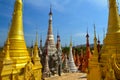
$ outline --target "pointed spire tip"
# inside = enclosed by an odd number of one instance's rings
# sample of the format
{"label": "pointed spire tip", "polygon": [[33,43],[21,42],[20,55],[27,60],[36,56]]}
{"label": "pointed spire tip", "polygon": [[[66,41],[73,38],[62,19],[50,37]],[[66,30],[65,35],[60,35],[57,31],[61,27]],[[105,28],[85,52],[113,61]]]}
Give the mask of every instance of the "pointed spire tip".
{"label": "pointed spire tip", "polygon": [[49,15],[52,15],[52,5],[50,3],[50,11]]}

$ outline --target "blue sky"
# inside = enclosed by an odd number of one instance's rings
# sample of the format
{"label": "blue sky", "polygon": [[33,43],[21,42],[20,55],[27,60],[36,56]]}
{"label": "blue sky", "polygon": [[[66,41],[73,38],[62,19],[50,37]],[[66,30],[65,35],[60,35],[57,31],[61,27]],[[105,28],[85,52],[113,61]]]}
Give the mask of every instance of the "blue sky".
{"label": "blue sky", "polygon": [[[49,16],[48,16],[50,5],[51,4],[52,4],[53,18],[53,31],[55,40],[56,42],[56,38],[57,32],[58,30],[61,38],[61,42],[64,47],[65,44],[69,45],[70,39],[71,35],[72,36],[73,44],[75,45],[84,44],[86,43],[86,39],[85,34],[86,36],[87,26],[90,37],[90,43],[93,43],[93,24],[96,24],[96,28],[97,36],[99,33],[100,40],[102,44],[103,38],[103,32],[104,28],[106,32],[107,29],[108,15],[108,5],[107,0],[23,0],[24,5],[23,7],[24,31],[26,43],[28,46],[31,45],[32,40],[35,40],[35,34],[37,30],[39,34],[39,40],[41,35],[42,35],[43,41],[43,46],[46,39],[47,32],[48,28],[48,20]],[[1,9],[0,16],[0,46],[3,46],[5,39],[6,41],[7,36],[8,28],[10,24],[12,17],[13,9],[15,0],[0,0],[0,11]]]}

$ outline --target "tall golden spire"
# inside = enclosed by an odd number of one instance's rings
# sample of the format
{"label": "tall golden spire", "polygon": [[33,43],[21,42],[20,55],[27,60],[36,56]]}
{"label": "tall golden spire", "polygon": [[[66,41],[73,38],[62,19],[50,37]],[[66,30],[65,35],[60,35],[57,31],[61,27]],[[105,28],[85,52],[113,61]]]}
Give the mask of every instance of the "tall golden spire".
{"label": "tall golden spire", "polygon": [[38,45],[38,33],[36,31],[36,38],[35,45],[39,46]]}
{"label": "tall golden spire", "polygon": [[24,38],[23,28],[23,24],[22,11],[22,0],[16,0],[15,2],[13,15],[12,20],[12,21],[8,37],[9,39],[10,44],[9,45],[10,56],[14,61],[14,62],[16,65],[16,67],[23,67],[27,62],[29,58],[30,58],[27,50],[26,45]]}
{"label": "tall golden spire", "polygon": [[[41,68],[42,68],[42,66],[40,62],[40,59],[38,51],[38,33],[36,31],[36,40],[34,45],[33,56],[32,60],[35,66]],[[39,79],[40,78],[36,79],[39,80]]]}
{"label": "tall golden spire", "polygon": [[101,80],[100,68],[99,65],[98,60],[98,56],[97,43],[96,33],[95,24],[94,25],[94,52],[90,60],[89,61],[88,72],[87,79],[90,80]]}
{"label": "tall golden spire", "polygon": [[116,0],[109,0],[109,13],[108,26],[108,34],[119,32],[120,32],[120,23],[119,16],[118,7],[116,3]]}
{"label": "tall golden spire", "polygon": [[15,0],[18,2],[22,4],[22,0]]}
{"label": "tall golden spire", "polygon": [[38,58],[39,57],[38,52],[38,33],[36,31],[36,39],[34,47],[34,52],[33,56],[34,58]]}
{"label": "tall golden spire", "polygon": [[22,19],[23,21],[22,16],[22,0],[16,0],[14,7],[14,9],[12,21],[10,31],[9,38],[11,39],[15,39],[24,40],[23,27],[23,23]]}
{"label": "tall golden spire", "polygon": [[95,24],[94,25],[94,55],[97,55],[98,56],[97,43],[96,33]]}

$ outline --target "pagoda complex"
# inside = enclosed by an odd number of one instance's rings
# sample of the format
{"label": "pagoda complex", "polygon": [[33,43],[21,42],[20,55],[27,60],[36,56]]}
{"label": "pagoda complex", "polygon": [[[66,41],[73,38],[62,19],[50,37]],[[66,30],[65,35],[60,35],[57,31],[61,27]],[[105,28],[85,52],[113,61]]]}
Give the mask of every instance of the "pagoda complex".
{"label": "pagoda complex", "polygon": [[9,31],[7,39],[2,52],[0,55],[0,80],[41,80],[41,69],[42,67],[40,62],[40,58],[38,56],[38,45],[37,40],[36,40],[34,48],[34,53],[32,58],[31,58],[29,53],[28,53],[26,45],[24,38],[23,26],[22,9],[22,0],[15,0],[14,10],[12,20],[11,26]]}
{"label": "pagoda complex", "polygon": [[[47,48],[48,46],[48,55],[54,55],[52,54],[56,53],[57,50],[55,45],[53,32],[52,31],[52,15],[53,15],[51,7],[50,6],[49,19],[48,29],[47,38],[45,44],[45,48]],[[47,49],[43,49],[45,50]]]}
{"label": "pagoda complex", "polygon": [[[116,0],[109,0],[109,10],[108,23],[108,27],[106,36],[103,43],[103,46],[100,53],[101,55],[100,63],[101,73],[101,78],[107,80],[119,80],[120,78],[120,65],[119,67],[120,63],[119,65],[120,59],[120,18],[118,10],[118,8]],[[117,54],[117,58],[116,56]]]}

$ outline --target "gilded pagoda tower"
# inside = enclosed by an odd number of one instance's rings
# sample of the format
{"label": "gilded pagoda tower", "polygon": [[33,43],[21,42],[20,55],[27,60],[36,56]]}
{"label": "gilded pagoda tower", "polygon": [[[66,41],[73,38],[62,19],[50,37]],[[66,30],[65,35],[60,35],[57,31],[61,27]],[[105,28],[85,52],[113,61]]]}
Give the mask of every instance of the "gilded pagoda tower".
{"label": "gilded pagoda tower", "polygon": [[[111,64],[109,64],[111,60],[111,55],[112,57],[115,53],[116,55],[116,49],[118,54],[117,55],[118,59],[117,60],[119,64],[120,58],[119,59],[120,55],[119,52],[120,54],[120,19],[118,9],[118,7],[116,3],[116,0],[109,0],[109,10],[108,23],[108,27],[106,36],[103,43],[103,46],[100,53],[101,55],[101,59],[100,59],[102,74],[102,78],[108,80],[115,80],[114,77],[111,77],[115,75],[114,74],[112,75],[109,73],[112,71],[112,67]],[[120,74],[117,73],[120,72],[120,71],[116,71],[118,72],[115,71],[115,72],[116,79],[120,79],[120,78],[117,77],[117,75],[120,75]]]}
{"label": "gilded pagoda tower", "polygon": [[[4,46],[3,51],[0,55],[0,80],[27,80],[32,79],[37,80],[41,80],[41,69],[42,67],[40,63],[40,59],[35,58],[38,56],[35,56],[34,57],[34,63],[31,62],[30,54],[28,53],[26,45],[24,38],[23,26],[22,11],[22,0],[15,0],[14,10],[12,20],[11,26],[8,34],[8,37]],[[37,53],[35,54],[37,55]]]}
{"label": "gilded pagoda tower", "polygon": [[[52,10],[50,6],[49,18],[49,22],[48,29],[47,38],[45,44],[45,48],[47,48],[48,45],[48,55],[54,55],[52,54],[56,53],[57,50],[55,45],[53,32],[52,31],[52,17],[53,13],[52,15]],[[45,50],[46,50],[47,49],[45,49]]]}
{"label": "gilded pagoda tower", "polygon": [[100,69],[98,59],[99,53],[98,55],[97,42],[96,34],[95,25],[94,26],[94,51],[92,56],[89,60],[88,67],[88,78],[87,76],[88,79],[86,80],[101,80],[100,71]]}
{"label": "gilded pagoda tower", "polygon": [[10,47],[9,51],[10,53],[10,57],[14,60],[15,66],[16,68],[20,68],[24,67],[24,66],[29,59],[30,59],[29,54],[27,50],[26,45],[24,38],[23,26],[22,11],[22,0],[16,0],[14,8],[14,11],[11,25],[10,30],[8,36],[10,44],[9,47]]}

